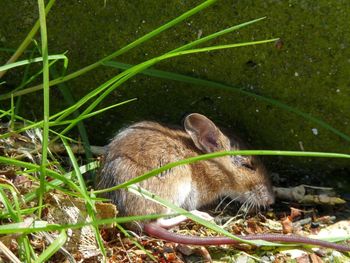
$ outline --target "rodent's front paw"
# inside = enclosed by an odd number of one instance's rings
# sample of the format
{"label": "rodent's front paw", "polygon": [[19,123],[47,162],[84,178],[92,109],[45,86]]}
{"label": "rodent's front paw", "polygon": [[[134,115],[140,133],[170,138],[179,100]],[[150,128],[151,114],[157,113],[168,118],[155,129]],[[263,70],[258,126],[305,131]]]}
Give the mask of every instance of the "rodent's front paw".
{"label": "rodent's front paw", "polygon": [[214,217],[210,216],[208,213],[196,210],[192,210],[191,213],[207,221],[214,221]]}

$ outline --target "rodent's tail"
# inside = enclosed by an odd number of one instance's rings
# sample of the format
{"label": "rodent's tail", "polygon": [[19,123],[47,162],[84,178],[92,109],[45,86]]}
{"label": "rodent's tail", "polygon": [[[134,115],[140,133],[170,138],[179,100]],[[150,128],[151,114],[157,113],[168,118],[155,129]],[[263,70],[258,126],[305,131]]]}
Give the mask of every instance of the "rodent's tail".
{"label": "rodent's tail", "polygon": [[[148,223],[144,225],[144,231],[148,234],[157,238],[172,242],[183,244],[196,245],[220,245],[229,244],[236,245],[240,243],[239,241],[232,239],[228,237],[202,237],[190,236],[182,235],[170,232],[155,223]],[[245,236],[237,235],[237,237],[242,239],[249,240],[261,240],[273,242],[304,244],[309,245],[322,247],[334,249],[340,251],[350,251],[350,246],[333,243],[316,239],[309,238],[295,235],[271,234],[257,234],[255,235],[249,235]]]}

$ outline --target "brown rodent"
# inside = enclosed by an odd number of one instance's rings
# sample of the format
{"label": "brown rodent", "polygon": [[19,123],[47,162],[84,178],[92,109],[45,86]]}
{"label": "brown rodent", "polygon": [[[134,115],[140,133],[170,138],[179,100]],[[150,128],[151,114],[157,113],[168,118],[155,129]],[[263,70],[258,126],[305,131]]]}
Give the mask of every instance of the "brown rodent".
{"label": "brown rodent", "polygon": [[[104,164],[97,188],[105,188],[120,184],[155,168],[161,167],[165,164],[206,153],[228,150],[235,150],[243,148],[242,143],[237,140],[229,140],[216,126],[213,122],[203,115],[194,113],[187,116],[184,121],[184,130],[177,128],[170,128],[154,122],[143,121],[130,126],[117,134],[108,146]],[[211,203],[221,196],[229,196],[243,202],[249,201],[254,206],[266,206],[273,203],[274,198],[270,183],[263,165],[256,157],[236,156],[226,156],[218,158],[175,167],[156,176],[140,183],[140,186],[154,193],[178,206],[190,211]],[[107,197],[117,204],[122,216],[171,213],[167,209],[160,205],[130,193],[126,190],[119,190],[115,192],[110,192]]]}
{"label": "brown rodent", "polygon": [[[246,148],[239,139],[232,137],[228,138],[213,122],[203,115],[193,112],[184,119],[184,129],[165,126],[155,122],[144,121],[132,125],[118,133],[108,145],[103,168],[99,177],[97,188],[101,189],[111,187],[122,183],[149,171],[169,163],[206,153],[229,150],[237,150]],[[228,196],[241,202],[246,203],[247,207],[267,207],[275,201],[271,185],[265,168],[256,156],[226,156],[175,167],[147,180],[140,182],[139,186],[161,197],[186,210],[192,211],[204,218],[210,219],[208,214],[195,210],[203,206],[210,204],[222,196]],[[106,193],[106,197],[116,204],[121,216],[143,215],[150,214],[168,214],[172,211],[147,199],[131,193],[124,189]],[[196,244],[196,237],[187,241],[181,241],[179,236],[169,232],[164,232],[160,227],[170,227],[185,219],[181,216],[174,219],[160,219],[155,223],[139,224],[145,231],[152,235],[175,242]],[[215,242],[211,244],[236,243],[231,239],[222,237],[222,242]],[[291,242],[295,241],[283,239],[284,235],[278,235],[279,239],[272,241]],[[265,239],[261,236],[253,237],[249,239]],[[210,244],[210,238],[207,238],[205,244]],[[198,243],[202,245],[202,241],[197,238]]]}

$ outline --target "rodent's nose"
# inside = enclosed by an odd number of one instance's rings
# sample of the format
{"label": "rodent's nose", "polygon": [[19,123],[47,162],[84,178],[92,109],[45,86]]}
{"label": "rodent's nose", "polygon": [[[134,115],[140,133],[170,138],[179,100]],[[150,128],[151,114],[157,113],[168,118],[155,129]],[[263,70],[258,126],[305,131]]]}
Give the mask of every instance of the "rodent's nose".
{"label": "rodent's nose", "polygon": [[270,194],[267,199],[267,205],[269,205],[269,206],[274,204],[275,202],[275,197],[274,196]]}
{"label": "rodent's nose", "polygon": [[264,185],[261,185],[257,187],[258,193],[257,191],[257,196],[259,201],[258,201],[261,205],[265,207],[274,204],[275,200],[275,197],[273,192],[268,186]]}

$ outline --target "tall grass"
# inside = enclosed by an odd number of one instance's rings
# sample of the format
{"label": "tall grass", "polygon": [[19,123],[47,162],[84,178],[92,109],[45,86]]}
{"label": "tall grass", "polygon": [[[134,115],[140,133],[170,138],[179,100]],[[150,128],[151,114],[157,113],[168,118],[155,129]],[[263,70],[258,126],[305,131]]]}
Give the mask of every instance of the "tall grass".
{"label": "tall grass", "polygon": [[40,184],[38,200],[39,208],[38,213],[39,219],[41,216],[43,199],[45,184],[46,171],[45,166],[46,168],[48,162],[47,158],[49,139],[49,120],[50,110],[49,106],[50,104],[49,81],[48,47],[47,38],[47,33],[46,20],[45,7],[44,0],[38,0],[39,17],[41,33],[42,56],[43,60],[43,95],[44,101],[43,110],[44,108],[43,117],[43,124],[42,129],[43,133],[42,148],[42,153],[40,171]]}
{"label": "tall grass", "polygon": [[[223,35],[253,24],[265,19],[261,18],[230,27],[184,45],[134,66],[109,61],[138,46],[213,4],[216,0],[208,0],[159,27],[149,33],[92,64],[64,76],[69,61],[65,54],[55,54],[49,55],[47,39],[46,16],[55,1],[51,0],[45,8],[44,0],[38,0],[39,19],[20,46],[8,62],[0,68],[0,76],[16,67],[28,66],[34,63],[42,63],[42,69],[22,82],[18,87],[6,94],[0,94],[0,100],[13,99],[10,110],[0,109],[0,117],[10,119],[13,126],[11,130],[0,135],[0,139],[4,141],[15,134],[20,134],[33,129],[40,128],[42,132],[41,149],[41,160],[40,164],[0,155],[0,163],[4,166],[11,166],[19,174],[24,174],[35,183],[39,183],[39,187],[31,189],[23,196],[15,187],[7,184],[0,183],[0,200],[4,207],[0,214],[3,223],[0,227],[0,234],[15,235],[19,236],[19,248],[18,255],[6,254],[15,263],[17,255],[22,262],[41,262],[46,261],[59,250],[66,241],[68,229],[78,229],[88,225],[92,226],[95,234],[95,238],[104,260],[106,260],[106,249],[99,231],[98,225],[114,222],[121,223],[135,220],[154,219],[163,215],[148,215],[137,217],[121,217],[101,220],[96,218],[96,211],[95,202],[101,200],[95,195],[122,188],[126,188],[136,194],[141,192],[144,196],[172,209],[177,213],[185,214],[190,218],[227,236],[237,238],[213,224],[205,221],[144,190],[135,188],[134,184],[173,167],[211,158],[216,158],[227,155],[274,155],[340,158],[350,158],[349,154],[298,152],[276,151],[234,151],[209,154],[175,162],[156,169],[115,187],[96,191],[90,191],[84,180],[84,174],[97,168],[99,162],[93,162],[80,166],[71,148],[72,139],[65,134],[84,120],[95,116],[115,107],[119,107],[127,103],[132,103],[135,99],[128,100],[114,104],[99,110],[94,110],[108,95],[122,84],[137,74],[141,73],[178,80],[195,84],[202,84],[219,88],[224,88],[217,83],[147,69],[161,61],[168,60],[174,57],[231,48],[235,48],[274,42],[276,38],[258,41],[195,48],[199,45]],[[112,66],[124,69],[124,71],[110,79],[77,101],[70,101],[69,107],[57,113],[50,113],[50,89],[56,85],[61,84],[95,69],[102,65]],[[73,224],[51,224],[41,219],[43,209],[46,205],[43,200],[46,193],[55,191],[84,201],[90,220]],[[40,90],[43,92],[44,105],[43,120],[37,121],[28,120],[16,114],[14,98]],[[68,166],[73,168],[67,172],[64,168],[54,169],[56,163],[50,159],[49,144],[58,141],[64,145],[70,162]],[[59,231],[59,233],[49,246],[38,254],[34,250],[30,242],[30,234],[41,232]],[[24,53],[40,26],[41,44],[39,49],[41,56],[16,62],[19,56]],[[272,100],[240,90],[241,93],[259,98],[287,110],[292,111],[326,128],[332,127],[322,121],[300,112],[293,108]],[[58,60],[64,60],[62,73],[53,80],[49,81],[49,74],[54,72],[53,67]],[[258,241],[243,241],[251,244],[285,246],[280,244]],[[42,75],[42,81],[40,85],[28,87],[36,79]],[[330,129],[348,141],[349,137],[334,129]],[[24,127],[17,128],[15,121],[25,122]],[[27,204],[35,201],[35,205],[29,208]],[[76,113],[83,108],[82,113]]]}

